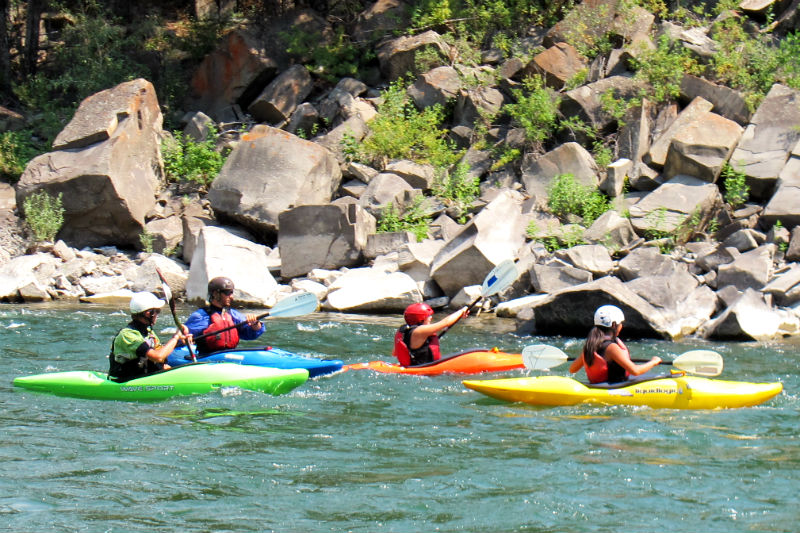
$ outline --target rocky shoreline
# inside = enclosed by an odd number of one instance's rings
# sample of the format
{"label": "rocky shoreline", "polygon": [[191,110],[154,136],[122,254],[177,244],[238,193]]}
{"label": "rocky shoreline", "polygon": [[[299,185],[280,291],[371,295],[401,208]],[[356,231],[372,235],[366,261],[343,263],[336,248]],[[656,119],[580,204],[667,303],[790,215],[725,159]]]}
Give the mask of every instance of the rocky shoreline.
{"label": "rocky shoreline", "polygon": [[[477,299],[484,276],[504,259],[516,259],[519,275],[513,286],[484,305],[519,322],[519,331],[544,335],[585,331],[595,307],[611,302],[625,309],[627,334],[670,339],[692,336],[714,339],[770,340],[800,335],[800,91],[776,83],[752,114],[739,93],[687,73],[682,80],[680,102],[657,106],[644,100],[618,121],[604,109],[603,94],[625,98],[645,88],[628,68],[625,58],[641,53],[640,45],[665,34],[698,55],[714,44],[670,23],[654,24],[654,16],[639,8],[623,46],[591,64],[559,36],[559,26],[531,33],[530,54],[503,58],[486,50],[480,66],[453,63],[418,72],[414,54],[428,49],[452,58],[455,51],[434,31],[375,42],[381,74],[373,85],[348,77],[320,93],[307,69],[282,62],[247,28],[233,29],[197,71],[184,118],[184,136],[201,141],[211,129],[222,132],[218,145],[231,151],[221,171],[207,188],[165,181],[162,147],[169,140],[153,84],[141,78],[87,97],[53,144],[53,150],[32,160],[14,188],[0,189],[0,300],[10,302],[50,301],[124,302],[132,291],[158,289],[157,266],[178,296],[192,303],[204,300],[207,280],[222,273],[236,280],[236,300],[243,306],[270,307],[284,295],[303,290],[317,294],[324,310],[361,313],[400,313],[409,304],[425,300],[438,309],[461,306]],[[406,94],[419,110],[454,101],[447,136],[461,149],[468,175],[480,179],[480,196],[465,207],[448,204],[428,195],[439,178],[431,165],[409,160],[389,160],[369,165],[352,160],[347,147],[370,138],[370,124],[381,112],[386,85],[412,71]],[[579,135],[557,140],[548,150],[525,143],[525,132],[512,122],[482,123],[517,96],[522,78],[535,72],[561,95],[561,112],[581,119],[615,140],[613,162],[600,166]],[[566,175],[607,195],[614,207],[586,226],[575,216],[556,217],[546,203],[556,178]],[[64,221],[56,243],[33,245],[17,207],[40,190],[63,197]],[[376,232],[388,206],[401,213],[421,207],[432,222],[424,240],[409,232]],[[748,202],[734,208],[724,200],[721,173],[727,164],[745,174],[750,193]],[[524,155],[515,163],[497,166],[497,152],[470,140],[485,129],[497,148],[518,150]],[[390,24],[395,2],[375,2],[360,20]],[[585,84],[568,90],[565,82],[583,68],[589,73]],[[154,253],[138,252],[147,234]],[[324,24],[307,12],[297,19]]]}

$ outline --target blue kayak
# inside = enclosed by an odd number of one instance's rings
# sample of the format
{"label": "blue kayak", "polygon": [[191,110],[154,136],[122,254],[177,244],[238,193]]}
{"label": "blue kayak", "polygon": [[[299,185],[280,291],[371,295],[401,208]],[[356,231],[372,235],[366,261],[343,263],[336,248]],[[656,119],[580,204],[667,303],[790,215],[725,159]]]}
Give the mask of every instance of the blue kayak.
{"label": "blue kayak", "polygon": [[[310,378],[332,373],[341,370],[343,366],[343,361],[332,359],[319,359],[301,356],[278,348],[270,347],[263,347],[259,348],[244,348],[215,352],[206,356],[197,358],[197,362],[225,362],[285,369],[304,369],[308,370]],[[174,367],[192,362],[187,347],[183,346],[173,351],[167,358],[167,362],[170,366]]]}

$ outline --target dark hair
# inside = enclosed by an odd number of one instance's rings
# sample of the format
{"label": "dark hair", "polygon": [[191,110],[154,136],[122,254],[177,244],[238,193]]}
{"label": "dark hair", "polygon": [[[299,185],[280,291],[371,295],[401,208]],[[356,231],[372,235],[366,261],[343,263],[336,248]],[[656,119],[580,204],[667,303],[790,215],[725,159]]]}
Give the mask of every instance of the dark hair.
{"label": "dark hair", "polygon": [[583,347],[583,352],[584,364],[588,367],[594,363],[595,355],[603,342],[609,339],[613,341],[616,341],[615,329],[601,326],[594,326],[588,335]]}

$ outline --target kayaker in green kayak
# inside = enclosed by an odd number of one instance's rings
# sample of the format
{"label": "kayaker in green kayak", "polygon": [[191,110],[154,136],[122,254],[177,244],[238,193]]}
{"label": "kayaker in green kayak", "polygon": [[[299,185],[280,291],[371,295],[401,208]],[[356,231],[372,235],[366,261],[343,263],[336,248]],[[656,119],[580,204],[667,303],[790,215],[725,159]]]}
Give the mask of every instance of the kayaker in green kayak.
{"label": "kayaker in green kayak", "polygon": [[604,305],[597,309],[594,316],[594,326],[587,336],[582,353],[570,366],[570,372],[575,373],[584,367],[590,383],[617,383],[626,381],[631,375],[638,376],[651,370],[663,361],[658,357],[654,357],[645,363],[637,364],[633,362],[628,349],[619,337],[624,321],[624,315],[621,309],[612,305]]}
{"label": "kayaker in green kayak", "polygon": [[[208,306],[198,309],[191,314],[185,323],[192,335],[198,337],[197,346],[198,352],[203,355],[218,351],[236,348],[240,339],[249,340],[255,340],[266,330],[255,314],[244,314],[231,308],[234,297],[234,284],[232,280],[226,277],[215,277],[208,282]],[[221,332],[215,335],[217,331]]]}
{"label": "kayaker in green kayak", "polygon": [[176,347],[180,341],[191,342],[191,335],[184,325],[182,331],[176,332],[167,343],[162,345],[153,329],[161,309],[166,302],[149,292],[138,292],[132,296],[130,303],[131,322],[115,335],[109,357],[110,364],[108,375],[113,381],[123,382],[168,368],[163,364],[167,357]]}

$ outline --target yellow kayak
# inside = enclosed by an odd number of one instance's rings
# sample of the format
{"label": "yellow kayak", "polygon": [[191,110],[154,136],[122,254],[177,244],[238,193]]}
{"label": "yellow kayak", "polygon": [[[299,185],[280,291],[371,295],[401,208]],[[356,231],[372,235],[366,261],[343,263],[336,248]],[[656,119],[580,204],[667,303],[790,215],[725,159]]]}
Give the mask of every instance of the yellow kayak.
{"label": "yellow kayak", "polygon": [[632,383],[612,386],[588,386],[569,377],[557,376],[547,376],[484,380],[466,380],[462,383],[468,388],[497,399],[543,406],[567,406],[585,403],[615,405],[648,406],[654,408],[693,409],[737,408],[758,405],[774,397],[782,391],[782,382],[758,383],[727,381],[677,374],[673,376],[664,376]]}

